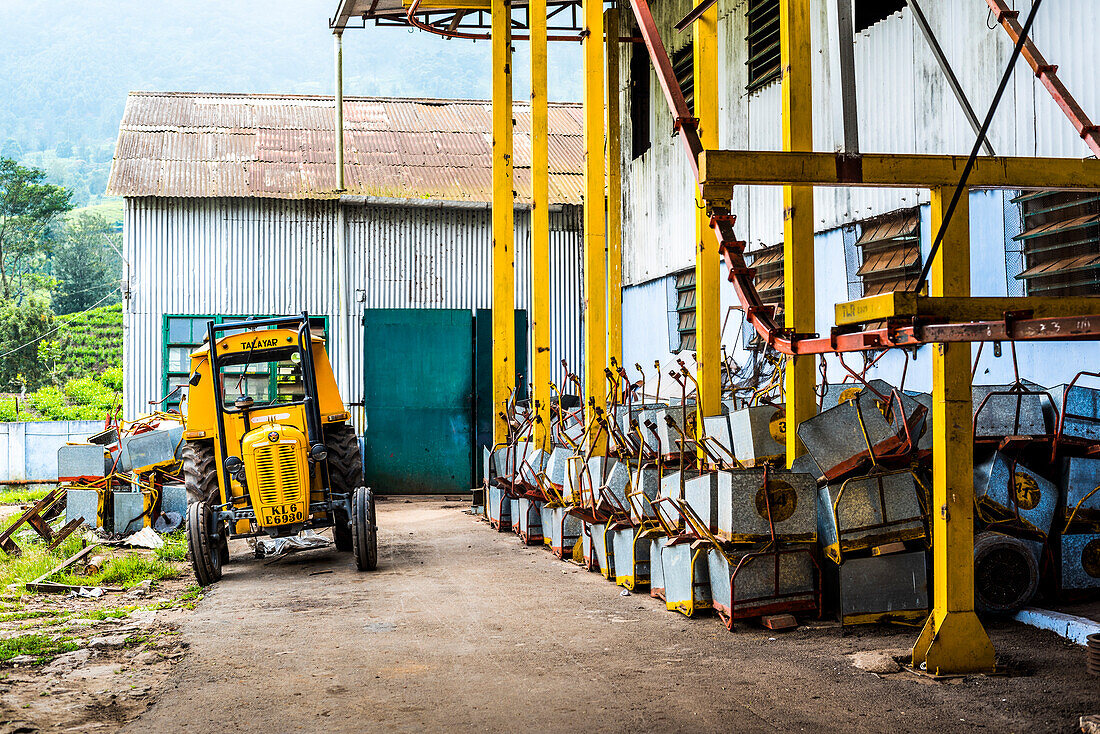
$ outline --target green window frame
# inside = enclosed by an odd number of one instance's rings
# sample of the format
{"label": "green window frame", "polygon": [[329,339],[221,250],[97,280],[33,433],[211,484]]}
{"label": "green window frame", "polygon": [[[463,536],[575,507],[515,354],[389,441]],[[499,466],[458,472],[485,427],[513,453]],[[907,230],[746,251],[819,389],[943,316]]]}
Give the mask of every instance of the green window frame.
{"label": "green window frame", "polygon": [[[244,320],[248,318],[269,318],[269,315],[231,315],[165,314],[162,323],[162,393],[164,410],[178,410],[181,400],[181,391],[169,394],[175,388],[186,385],[190,372],[190,353],[201,345],[207,333],[207,324],[211,319],[217,324]],[[329,349],[329,317],[325,315],[311,316],[311,325],[315,328],[320,327]],[[273,395],[278,375],[263,370],[249,373],[247,377],[251,379],[269,378]]]}

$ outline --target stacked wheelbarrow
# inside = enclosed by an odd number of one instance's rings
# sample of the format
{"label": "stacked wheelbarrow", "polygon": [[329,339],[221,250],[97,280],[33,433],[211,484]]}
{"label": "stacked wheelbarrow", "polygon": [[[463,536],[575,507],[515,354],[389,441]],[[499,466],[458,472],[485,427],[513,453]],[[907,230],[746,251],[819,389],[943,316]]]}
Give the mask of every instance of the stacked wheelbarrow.
{"label": "stacked wheelbarrow", "polygon": [[818,482],[818,533],[827,561],[826,572],[832,594],[828,602],[844,625],[879,622],[918,622],[928,614],[928,496],[922,463],[927,453],[924,438],[929,428],[929,417],[924,396],[908,395],[877,379],[844,395],[835,406],[800,424],[798,434],[809,454],[795,463],[816,475]]}

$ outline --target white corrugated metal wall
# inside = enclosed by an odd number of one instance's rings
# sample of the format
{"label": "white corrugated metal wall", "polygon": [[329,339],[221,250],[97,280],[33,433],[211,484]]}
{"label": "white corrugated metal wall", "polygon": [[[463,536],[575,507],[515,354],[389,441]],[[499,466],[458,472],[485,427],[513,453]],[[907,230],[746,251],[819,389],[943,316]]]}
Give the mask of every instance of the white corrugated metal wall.
{"label": "white corrugated metal wall", "polygon": [[[345,205],[332,202],[243,199],[128,199],[125,214],[125,274],[130,290],[124,308],[125,412],[131,417],[147,410],[149,401],[163,398],[163,316],[173,314],[271,314],[307,311],[330,318],[334,371],[345,402],[361,404],[363,393],[361,316],[366,308],[489,308],[491,304],[491,247],[490,214],[487,208],[381,204]],[[556,366],[562,358],[578,371],[581,357],[581,272],[579,216],[575,208],[567,207],[551,214],[552,352]],[[528,211],[516,210],[516,307],[530,309],[530,236]]]}
{"label": "white corrugated metal wall", "polygon": [[[861,149],[867,152],[967,154],[975,138],[917,26],[906,9],[858,34],[855,41],[857,89]],[[672,118],[651,70],[651,150],[632,161],[628,63],[622,63],[619,84],[623,113],[624,279],[627,284],[642,283],[694,264],[691,184],[681,143],[672,133]],[[746,0],[719,0],[720,70],[720,142],[724,148],[778,150],[781,146],[779,82],[746,93]],[[979,116],[984,115],[1011,52],[1012,42],[1000,26],[989,28],[988,6],[980,0],[923,3],[929,22]],[[1084,157],[1090,153],[1044,88],[1021,59],[989,135],[997,154]],[[1046,0],[1034,25],[1034,39],[1077,99],[1094,119],[1100,117],[1100,87],[1093,78],[1097,57],[1095,39],[1100,37],[1100,14],[1086,12],[1076,0]],[[834,34],[826,0],[812,0],[813,28],[815,149],[825,151],[838,150],[842,141],[835,53],[829,40]],[[820,233],[854,221],[928,201],[924,190],[819,189],[815,196],[816,228]],[[733,210],[738,216],[736,231],[753,246],[776,244],[782,239],[781,191],[773,187],[743,187],[734,192]],[[691,0],[653,4],[654,18],[670,53],[689,43],[690,33],[676,33],[671,26],[691,9]],[[1011,3],[1023,15],[1030,9],[1030,0]]]}

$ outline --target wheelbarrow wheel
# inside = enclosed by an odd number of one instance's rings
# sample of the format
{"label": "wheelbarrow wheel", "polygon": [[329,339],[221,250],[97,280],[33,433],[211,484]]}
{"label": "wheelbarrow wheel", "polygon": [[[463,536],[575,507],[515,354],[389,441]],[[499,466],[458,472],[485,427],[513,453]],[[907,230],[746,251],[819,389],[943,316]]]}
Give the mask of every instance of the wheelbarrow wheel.
{"label": "wheelbarrow wheel", "polygon": [[375,511],[373,493],[370,488],[357,487],[352,494],[352,508],[351,529],[354,554],[358,570],[363,571],[375,570],[377,563],[377,528],[375,522]]}
{"label": "wheelbarrow wheel", "polygon": [[211,585],[222,577],[223,561],[223,554],[228,555],[227,541],[224,532],[220,532],[215,528],[210,505],[205,502],[192,502],[188,508],[187,536],[189,552],[196,579],[201,586]]}

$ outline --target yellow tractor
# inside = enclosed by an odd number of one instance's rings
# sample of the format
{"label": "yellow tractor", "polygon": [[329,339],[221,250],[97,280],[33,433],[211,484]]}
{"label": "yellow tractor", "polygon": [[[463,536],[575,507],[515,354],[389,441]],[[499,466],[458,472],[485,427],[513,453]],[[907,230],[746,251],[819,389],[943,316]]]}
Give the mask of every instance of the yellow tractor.
{"label": "yellow tractor", "polygon": [[189,389],[183,408],[185,428],[182,461],[189,502],[187,522],[189,550],[196,578],[204,586],[219,580],[229,557],[228,540],[262,536],[287,537],[308,529],[332,527],[336,549],[353,552],[358,570],[373,570],[378,560],[373,492],[362,485],[362,466],[356,434],[340,397],[322,337],[311,334],[309,314],[223,323],[208,322],[206,343],[190,355]]}

